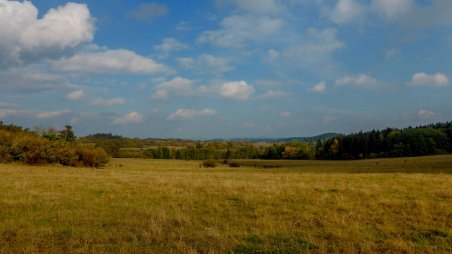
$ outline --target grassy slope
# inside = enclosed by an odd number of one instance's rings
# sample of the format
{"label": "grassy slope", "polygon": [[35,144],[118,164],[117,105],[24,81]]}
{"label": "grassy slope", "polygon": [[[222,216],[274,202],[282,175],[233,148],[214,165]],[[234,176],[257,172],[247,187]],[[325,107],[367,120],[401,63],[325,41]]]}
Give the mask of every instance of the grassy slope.
{"label": "grassy slope", "polygon": [[[284,162],[267,162],[250,162],[250,168],[231,169],[226,167],[213,169],[199,168],[199,162],[181,161],[160,161],[129,159],[115,159],[109,167],[100,170],[46,166],[35,167],[0,164],[0,253],[41,252],[122,252],[129,253],[152,252],[218,252],[251,253],[255,251],[276,253],[281,252],[312,252],[316,253],[387,252],[450,253],[452,249],[452,174],[452,156],[346,162],[285,162],[288,168],[263,169],[259,166]],[[443,173],[423,174],[419,173],[423,168],[430,172]],[[372,173],[385,171],[398,173]],[[412,171],[418,173],[401,173]]]}

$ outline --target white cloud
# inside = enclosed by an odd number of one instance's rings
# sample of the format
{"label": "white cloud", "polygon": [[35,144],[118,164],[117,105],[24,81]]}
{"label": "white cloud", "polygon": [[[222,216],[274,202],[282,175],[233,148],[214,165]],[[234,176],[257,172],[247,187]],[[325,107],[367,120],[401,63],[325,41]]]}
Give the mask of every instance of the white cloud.
{"label": "white cloud", "polygon": [[53,67],[56,71],[99,74],[149,74],[168,71],[167,67],[161,64],[156,63],[153,59],[141,56],[131,51],[123,49],[117,50],[108,50],[96,52],[84,52],[73,56],[69,58],[64,58],[54,62]]}
{"label": "white cloud", "polygon": [[193,67],[196,63],[196,62],[193,58],[189,57],[182,57],[177,59],[179,65],[187,69],[192,68],[193,68]]}
{"label": "white cloud", "polygon": [[309,28],[301,38],[293,41],[291,43],[288,47],[280,52],[273,49],[268,51],[269,61],[275,64],[276,69],[282,66],[287,66],[293,68],[293,66],[297,66],[297,68],[304,68],[316,71],[320,69],[324,72],[325,68],[333,61],[331,56],[336,51],[344,47],[346,45],[337,38],[337,30],[330,28],[323,29]]}
{"label": "white cloud", "polygon": [[184,50],[189,49],[189,46],[173,38],[165,38],[162,42],[161,44],[154,46],[154,49],[160,52],[162,57],[165,58],[169,56],[171,52],[180,51]]}
{"label": "white cloud", "polygon": [[290,97],[292,93],[281,91],[268,90],[268,91],[260,96],[258,97],[261,99],[266,99],[283,98]]}
{"label": "white cloud", "polygon": [[67,100],[76,101],[81,99],[84,95],[85,94],[83,90],[79,89],[81,90],[78,90],[68,93],[65,97]]}
{"label": "white cloud", "polygon": [[407,84],[410,86],[430,86],[443,87],[448,85],[449,81],[446,75],[442,74],[443,73],[438,73],[430,75],[423,72],[419,72],[421,73],[415,73]]}
{"label": "white cloud", "polygon": [[22,2],[18,1],[12,1],[0,0],[0,42],[0,65],[12,65],[22,63],[30,59],[51,57],[63,53],[66,49],[73,48],[84,42],[88,42],[92,41],[94,32],[94,21],[86,4],[68,3],[55,9],[50,9],[43,17],[38,19],[38,11],[32,2],[26,1]]}
{"label": "white cloud", "polygon": [[173,79],[173,80],[161,82],[160,84],[156,86],[154,93],[151,95],[151,99],[157,99],[161,100],[168,99],[168,96],[172,94],[186,95],[192,92],[192,86],[195,82],[195,81],[178,77],[177,77]]}
{"label": "white cloud", "polygon": [[94,100],[90,103],[91,105],[102,106],[108,107],[116,105],[123,105],[125,104],[125,100],[122,98],[121,98],[117,97],[119,98],[107,99],[98,98]]}
{"label": "white cloud", "polygon": [[231,71],[235,68],[229,65],[230,60],[227,58],[214,56],[209,54],[202,54],[196,59],[190,58],[186,58],[188,57],[178,59],[179,64],[184,68],[189,69],[200,72],[213,74],[218,76],[230,71]]}
{"label": "white cloud", "polygon": [[441,0],[421,1],[423,2],[412,0],[373,0],[372,7],[381,17],[387,21],[406,27],[413,29],[423,29],[435,26],[446,26],[452,24],[452,15],[450,15],[452,8],[452,1],[448,0]]}
{"label": "white cloud", "polygon": [[16,68],[10,68],[6,70],[0,71],[0,89],[5,92],[7,91],[23,93],[30,93],[37,92],[50,91],[65,88],[75,88],[64,76],[48,73],[42,72],[38,69],[35,69],[29,66],[30,67]]}
{"label": "white cloud", "polygon": [[413,6],[414,2],[413,0],[373,0],[372,2],[372,6],[374,10],[375,10],[381,15],[386,18],[390,19],[394,19],[398,17],[400,17],[400,15],[406,14],[410,9]]}
{"label": "white cloud", "polygon": [[143,121],[143,117],[138,113],[136,112],[132,112],[123,117],[116,118],[112,124],[121,125],[133,123],[140,123]]}
{"label": "white cloud", "polygon": [[360,75],[352,76],[345,76],[341,78],[336,80],[335,85],[339,87],[344,86],[351,86],[363,88],[369,88],[374,87],[378,85],[378,81],[374,78],[370,76],[363,74],[358,74]]}
{"label": "white cloud", "polygon": [[341,24],[349,23],[355,21],[360,20],[364,14],[365,10],[365,7],[357,3],[353,0],[339,0],[336,5],[333,11],[331,12],[330,17],[331,20],[336,23]]}
{"label": "white cloud", "polygon": [[219,94],[224,97],[236,100],[246,100],[253,94],[255,90],[253,86],[252,85],[248,85],[245,81],[240,81],[236,82],[227,82],[222,85],[219,91]]}
{"label": "white cloud", "polygon": [[325,92],[327,88],[326,83],[323,81],[320,82],[312,87],[310,90],[310,91],[314,92],[321,93]]}
{"label": "white cloud", "polygon": [[222,74],[226,72],[228,72],[234,69],[233,67],[229,66],[229,59],[221,57],[216,57],[212,55],[208,54],[202,54],[199,58],[200,67],[201,66],[206,68],[208,72]]}
{"label": "white cloud", "polygon": [[171,114],[167,117],[167,120],[186,120],[198,117],[207,117],[216,115],[217,113],[214,109],[206,108],[204,109],[199,111],[188,109],[179,109],[175,112]]}
{"label": "white cloud", "polygon": [[55,118],[65,115],[70,112],[69,110],[65,109],[63,110],[47,112],[43,112],[36,114],[36,117],[40,119],[44,119]]}
{"label": "white cloud", "polygon": [[250,15],[235,15],[224,18],[221,24],[222,28],[219,30],[205,31],[198,37],[197,41],[200,43],[208,43],[214,46],[222,48],[241,48],[245,47],[247,42],[251,41],[257,43],[270,40],[278,37],[280,31],[284,25],[284,21],[280,19],[265,16],[263,17],[258,17]]}
{"label": "white cloud", "polygon": [[433,111],[424,110],[426,109],[422,109],[418,111],[418,116],[421,118],[430,118],[435,117],[440,115],[440,114],[432,112]]}

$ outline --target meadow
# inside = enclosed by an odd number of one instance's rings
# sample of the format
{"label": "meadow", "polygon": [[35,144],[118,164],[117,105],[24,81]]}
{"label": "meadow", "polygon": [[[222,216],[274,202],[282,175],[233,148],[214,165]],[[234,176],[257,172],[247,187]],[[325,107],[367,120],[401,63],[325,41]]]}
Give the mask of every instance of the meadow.
{"label": "meadow", "polygon": [[105,167],[98,169],[55,166],[28,166],[20,164],[0,164],[0,253],[272,253],[452,253],[452,155],[439,156],[353,161],[235,161],[242,166],[234,169],[222,164],[215,168],[202,168],[200,161],[150,160],[140,159],[114,159]]}

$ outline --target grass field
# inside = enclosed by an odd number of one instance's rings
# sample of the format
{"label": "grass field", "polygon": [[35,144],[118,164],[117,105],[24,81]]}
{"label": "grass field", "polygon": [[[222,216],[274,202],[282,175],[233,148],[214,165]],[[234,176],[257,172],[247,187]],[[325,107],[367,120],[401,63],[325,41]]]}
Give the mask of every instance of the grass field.
{"label": "grass field", "polygon": [[452,253],[452,156],[428,157],[342,162],[314,161],[240,161],[241,168],[230,168],[225,164],[213,169],[199,168],[200,161],[170,161],[127,159],[114,159],[109,166],[101,169],[75,168],[52,166],[28,166],[12,164],[0,164],[0,253],[74,253],[304,253]]}

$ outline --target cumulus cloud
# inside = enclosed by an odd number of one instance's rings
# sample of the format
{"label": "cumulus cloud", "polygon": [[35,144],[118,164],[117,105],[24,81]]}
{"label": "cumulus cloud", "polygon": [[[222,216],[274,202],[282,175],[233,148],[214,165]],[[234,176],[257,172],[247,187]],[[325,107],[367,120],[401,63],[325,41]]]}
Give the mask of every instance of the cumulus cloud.
{"label": "cumulus cloud", "polygon": [[401,15],[406,14],[410,9],[413,6],[414,2],[413,0],[373,0],[372,3],[372,8],[378,12],[381,15],[386,18],[390,19],[394,19],[400,16]]}
{"label": "cumulus cloud", "polygon": [[36,115],[37,118],[42,119],[56,118],[61,116],[65,115],[70,112],[69,110],[65,109],[63,110],[47,112],[41,112],[37,114]]}
{"label": "cumulus cloud", "polygon": [[74,88],[75,86],[70,83],[65,77],[60,75],[42,72],[33,68],[29,67],[22,67],[18,68],[11,68],[6,70],[0,71],[0,89],[5,92],[7,91],[11,92],[30,93],[38,92],[49,91],[65,88]]}
{"label": "cumulus cloud", "polygon": [[195,82],[195,81],[187,79],[185,79],[181,77],[177,77],[173,79],[173,80],[161,82],[160,84],[156,86],[154,93],[151,95],[151,99],[163,100],[168,98],[171,94],[186,95],[192,92],[192,86]]}
{"label": "cumulus cloud", "polygon": [[327,87],[325,82],[323,81],[320,82],[312,87],[310,90],[310,91],[318,93],[322,93],[326,91]]}
{"label": "cumulus cloud", "polygon": [[275,65],[276,68],[280,68],[284,66],[301,68],[317,71],[321,68],[323,72],[327,66],[332,62],[332,54],[346,45],[337,38],[337,29],[327,28],[323,29],[309,28],[302,37],[296,40],[292,41],[288,47],[280,51],[271,48],[268,52],[268,60]]}
{"label": "cumulus cloud", "polygon": [[252,85],[248,85],[247,82],[243,81],[240,81],[236,82],[227,82],[223,84],[220,88],[219,93],[222,96],[226,98],[237,100],[246,100],[253,94],[255,90],[253,86]]}
{"label": "cumulus cloud", "polygon": [[449,81],[446,75],[439,73],[429,75],[429,74],[422,72],[418,73],[415,73],[407,84],[410,86],[430,86],[443,87],[448,85]]}
{"label": "cumulus cloud", "polygon": [[116,118],[113,123],[114,124],[118,125],[133,124],[140,123],[143,121],[143,117],[137,112],[132,112],[123,117]]}
{"label": "cumulus cloud", "polygon": [[125,104],[125,100],[123,98],[117,97],[119,98],[107,99],[98,98],[94,100],[90,103],[91,105],[108,107],[110,106],[119,105],[123,105]]}
{"label": "cumulus cloud", "polygon": [[137,20],[144,21],[152,21],[157,18],[164,16],[169,12],[169,8],[166,5],[157,3],[142,3],[137,9],[131,12],[130,11],[130,16]]}
{"label": "cumulus cloud", "polygon": [[452,8],[452,1],[448,0],[435,0],[423,2],[421,3],[414,0],[372,0],[372,9],[376,11],[379,15],[381,17],[387,21],[406,27],[413,29],[423,29],[435,26],[446,26],[452,24],[452,15],[450,15]]}
{"label": "cumulus cloud", "polygon": [[331,12],[330,17],[331,20],[336,23],[341,24],[349,23],[358,20],[360,20],[364,14],[365,10],[365,7],[359,4],[353,0],[339,0],[336,5],[333,11]]}
{"label": "cumulus cloud", "polygon": [[171,53],[176,51],[180,51],[184,50],[189,49],[189,46],[173,38],[165,38],[162,42],[161,44],[154,46],[154,49],[160,52],[162,58],[164,58],[168,57]]}
{"label": "cumulus cloud", "polygon": [[276,38],[284,24],[284,20],[277,18],[273,18],[265,16],[261,17],[258,17],[250,15],[234,15],[225,18],[221,23],[222,28],[218,30],[205,31],[198,37],[197,41],[200,43],[208,43],[216,47],[225,48],[243,48],[249,41],[258,43],[264,41]]}
{"label": "cumulus cloud", "polygon": [[198,111],[190,109],[184,109],[182,108],[171,114],[167,117],[167,120],[186,120],[198,117],[207,117],[216,115],[217,113],[214,109],[206,108],[202,110]]}
{"label": "cumulus cloud", "polygon": [[440,115],[440,114],[432,112],[433,111],[424,110],[426,109],[422,109],[418,111],[418,116],[421,118],[430,118],[435,117]]}
{"label": "cumulus cloud", "polygon": [[92,41],[94,34],[94,21],[86,4],[68,3],[55,9],[50,9],[42,18],[38,18],[38,10],[31,2],[27,1],[22,2],[18,1],[12,1],[0,0],[0,35],[2,39],[0,41],[0,66],[21,64],[31,59],[51,57],[62,53],[66,50],[77,46],[84,42],[88,42]]}
{"label": "cumulus cloud", "polygon": [[84,95],[85,94],[83,90],[81,89],[79,90],[78,90],[68,93],[65,97],[67,100],[76,101],[81,99]]}
{"label": "cumulus cloud", "polygon": [[178,58],[179,65],[184,68],[189,69],[200,72],[213,74],[214,75],[221,75],[234,69],[234,67],[230,66],[230,60],[227,58],[214,56],[209,54],[201,54],[197,59],[189,58]]}
{"label": "cumulus cloud", "polygon": [[156,63],[153,59],[138,55],[132,51],[123,49],[117,50],[108,50],[96,52],[83,52],[68,58],[63,58],[53,63],[53,69],[58,71],[97,74],[149,74],[168,71],[167,67],[161,64]]}
{"label": "cumulus cloud", "polygon": [[360,75],[352,76],[345,76],[336,80],[335,85],[339,87],[346,86],[350,86],[362,88],[369,88],[374,87],[378,85],[378,81],[374,78],[370,76],[363,74],[358,74]]}

